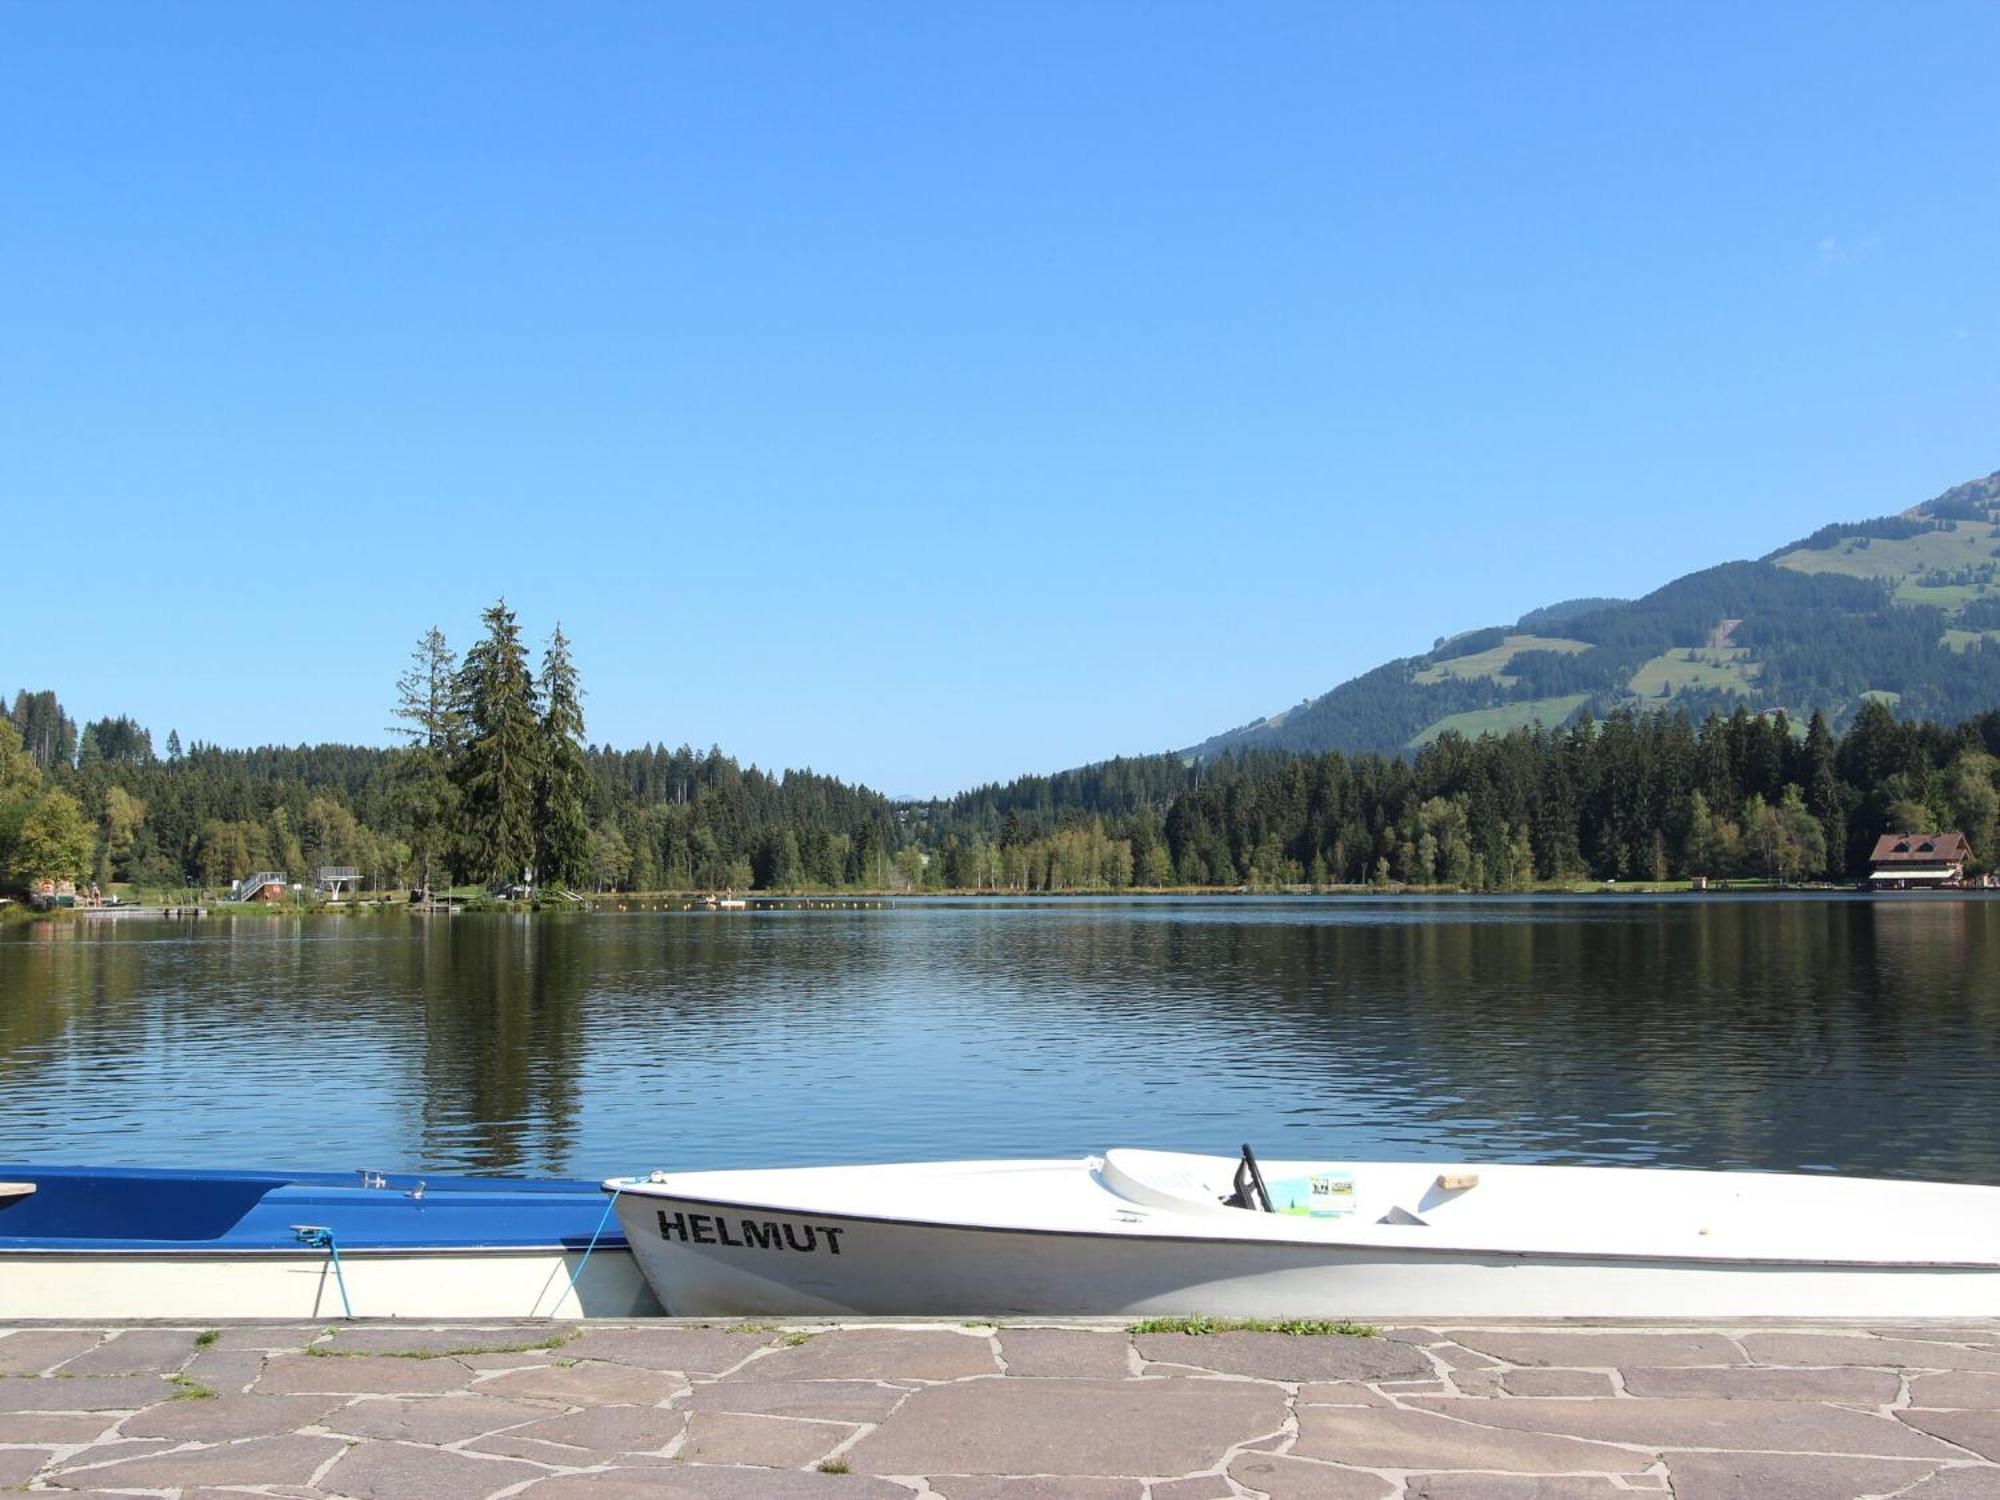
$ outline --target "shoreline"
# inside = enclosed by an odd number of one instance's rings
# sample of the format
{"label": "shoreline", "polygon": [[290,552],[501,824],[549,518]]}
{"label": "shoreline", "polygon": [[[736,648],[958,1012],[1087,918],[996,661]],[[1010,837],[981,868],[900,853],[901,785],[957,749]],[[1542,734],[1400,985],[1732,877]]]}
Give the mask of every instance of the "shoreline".
{"label": "shoreline", "polygon": [[1445,900],[1486,903],[1552,898],[1857,899],[1929,902],[2000,899],[2000,887],[1875,890],[1866,885],[1790,884],[1744,881],[1696,889],[1689,881],[1645,882],[1561,881],[1508,890],[1475,890],[1454,886],[1186,887],[1069,888],[1049,890],[967,889],[914,891],[905,889],[749,891],[738,897],[745,906],[717,911],[701,894],[682,891],[592,893],[559,902],[468,900],[452,909],[425,909],[399,898],[305,902],[129,902],[114,906],[36,909],[22,902],[0,907],[0,925],[40,921],[183,920],[219,917],[445,916],[490,914],[560,916],[677,912],[731,916],[759,910],[812,909],[881,909],[899,905],[1103,902],[1129,899],[1226,900]]}

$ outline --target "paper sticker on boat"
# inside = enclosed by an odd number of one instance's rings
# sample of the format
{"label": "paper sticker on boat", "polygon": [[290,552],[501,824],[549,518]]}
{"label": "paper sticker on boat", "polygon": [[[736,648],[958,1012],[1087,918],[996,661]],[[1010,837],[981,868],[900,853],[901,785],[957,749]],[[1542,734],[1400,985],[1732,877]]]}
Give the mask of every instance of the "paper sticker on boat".
{"label": "paper sticker on boat", "polygon": [[1355,1207],[1355,1185],[1352,1173],[1344,1171],[1326,1171],[1302,1177],[1282,1179],[1268,1184],[1274,1208],[1277,1213],[1316,1218],[1338,1218],[1353,1214]]}

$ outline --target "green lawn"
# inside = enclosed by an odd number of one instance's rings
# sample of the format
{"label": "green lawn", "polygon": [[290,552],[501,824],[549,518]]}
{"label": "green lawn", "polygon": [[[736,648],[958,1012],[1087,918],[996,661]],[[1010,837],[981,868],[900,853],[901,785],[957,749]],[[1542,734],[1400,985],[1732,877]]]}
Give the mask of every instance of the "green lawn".
{"label": "green lawn", "polygon": [[1977,585],[1950,585],[1926,586],[1911,578],[1898,582],[1893,595],[1894,601],[1902,604],[1935,606],[1951,612],[1970,600],[1981,597],[1995,590]]}
{"label": "green lawn", "polygon": [[1974,642],[1983,640],[1989,644],[2000,643],[2000,630],[1975,631],[1953,628],[1945,630],[1938,644],[1954,652],[1962,653]]}
{"label": "green lawn", "polygon": [[1848,538],[1825,550],[1797,549],[1772,560],[1780,566],[1808,573],[1834,573],[1860,577],[1912,577],[1932,568],[1953,571],[1994,562],[1995,527],[1990,523],[1961,521],[1953,531],[1928,532],[1908,539]]}
{"label": "green lawn", "polygon": [[1502,674],[1515,655],[1524,651],[1551,651],[1574,655],[1590,649],[1588,643],[1570,639],[1521,634],[1509,636],[1501,643],[1484,651],[1436,663],[1417,672],[1412,680],[1418,684],[1429,685],[1452,679],[1490,678],[1507,687],[1515,680]]}
{"label": "green lawn", "polygon": [[1645,701],[1663,698],[1663,689],[1670,688],[1673,694],[1696,690],[1719,690],[1749,695],[1762,668],[1750,659],[1748,647],[1676,648],[1649,660],[1636,669],[1626,688],[1631,695]]}
{"label": "green lawn", "polygon": [[1586,693],[1531,700],[1448,715],[1427,727],[1408,742],[1409,749],[1420,748],[1444,733],[1454,731],[1471,739],[1484,734],[1502,734],[1539,722],[1552,727],[1560,724],[1588,698]]}

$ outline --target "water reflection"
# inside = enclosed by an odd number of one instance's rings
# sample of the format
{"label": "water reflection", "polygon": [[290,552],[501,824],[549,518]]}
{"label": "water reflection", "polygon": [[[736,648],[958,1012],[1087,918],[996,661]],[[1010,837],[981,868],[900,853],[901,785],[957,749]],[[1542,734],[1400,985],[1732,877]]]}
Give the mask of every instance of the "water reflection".
{"label": "water reflection", "polygon": [[2000,1180],[2000,1118],[1989,1089],[2000,1044],[2000,902],[1945,900],[1642,900],[929,903],[880,910],[527,918],[222,919],[189,926],[38,924],[0,934],[0,1157],[588,1173],[676,1165],[1083,1152],[1121,1141],[1229,1150],[1248,1137],[1274,1151],[1668,1163]]}

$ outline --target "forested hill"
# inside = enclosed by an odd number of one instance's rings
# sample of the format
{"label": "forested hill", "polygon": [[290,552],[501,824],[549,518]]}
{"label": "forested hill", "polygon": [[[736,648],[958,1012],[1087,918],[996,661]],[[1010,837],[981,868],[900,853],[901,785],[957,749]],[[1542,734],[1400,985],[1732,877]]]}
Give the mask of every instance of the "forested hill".
{"label": "forested hill", "polygon": [[1684,710],[1691,714],[1784,708],[1799,725],[1818,710],[1838,729],[1852,722],[1862,702],[1879,700],[1903,717],[1958,722],[2000,703],[2000,472],[1889,517],[1830,525],[1757,561],[1731,562],[1680,578],[1639,600],[1577,599],[1531,611],[1514,621],[1444,639],[1428,654],[1389,662],[1293,708],[1211,738],[1186,753],[1200,760],[1243,749],[1394,752],[1418,748],[1452,729],[1469,737],[1538,723],[1555,728],[1587,712],[1600,718],[1618,708]]}

